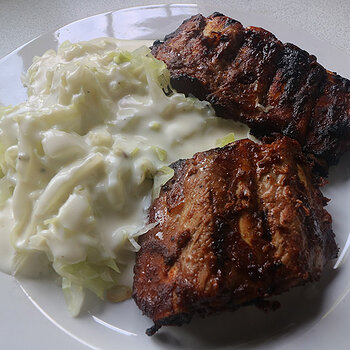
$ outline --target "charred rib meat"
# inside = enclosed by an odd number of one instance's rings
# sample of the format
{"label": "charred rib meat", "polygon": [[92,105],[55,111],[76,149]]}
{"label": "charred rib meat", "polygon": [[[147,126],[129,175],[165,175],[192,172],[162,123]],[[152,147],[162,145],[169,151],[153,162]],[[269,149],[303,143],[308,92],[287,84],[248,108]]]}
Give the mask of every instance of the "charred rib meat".
{"label": "charred rib meat", "polygon": [[154,321],[155,326],[147,331],[152,334],[163,325],[180,325],[189,321],[194,313],[206,315],[217,311],[231,309],[285,291],[292,287],[318,279],[326,262],[338,253],[331,227],[331,217],[323,207],[327,201],[322,195],[297,142],[285,137],[270,144],[259,145],[247,139],[235,142],[223,148],[197,153],[193,158],[179,161],[173,164],[175,175],[162,189],[159,198],[155,200],[150,211],[149,222],[158,224],[139,239],[141,249],[138,253],[135,269],[133,297],[141,310]]}
{"label": "charred rib meat", "polygon": [[298,140],[306,151],[313,156],[324,169],[338,161],[341,154],[350,147],[350,81],[324,69],[312,55],[291,44],[283,44],[271,33],[261,28],[253,27],[244,28],[240,23],[219,13],[215,13],[206,18],[201,15],[195,16],[186,21],[173,33],[165,37],[164,42],[155,41],[152,51],[155,57],[165,62],[171,73],[173,86],[179,91],[210,101],[219,116],[247,123],[255,136],[261,137],[275,132],[287,135]]}

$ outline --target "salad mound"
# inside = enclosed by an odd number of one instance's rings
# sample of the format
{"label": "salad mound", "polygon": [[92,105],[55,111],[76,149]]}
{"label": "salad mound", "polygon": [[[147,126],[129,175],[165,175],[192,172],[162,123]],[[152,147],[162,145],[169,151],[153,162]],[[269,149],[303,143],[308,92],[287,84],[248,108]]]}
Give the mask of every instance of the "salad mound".
{"label": "salad mound", "polygon": [[17,106],[0,107],[0,211],[8,213],[13,251],[12,271],[18,274],[40,275],[53,269],[61,278],[62,288],[71,313],[78,315],[87,289],[101,298],[113,287],[111,299],[122,300],[130,295],[131,281],[123,271],[133,265],[129,253],[140,249],[136,238],[151,228],[145,225],[148,208],[153,198],[157,197],[160,187],[173,176],[173,170],[167,165],[180,158],[192,156],[195,152],[214,147],[217,139],[224,144],[233,138],[224,136],[237,129],[245,136],[249,129],[231,121],[218,119],[208,103],[171,91],[169,73],[164,63],[155,59],[146,46],[131,52],[121,49],[112,37],[73,44],[67,41],[56,51],[50,50],[40,57],[36,57],[23,80],[28,92],[28,100]]}

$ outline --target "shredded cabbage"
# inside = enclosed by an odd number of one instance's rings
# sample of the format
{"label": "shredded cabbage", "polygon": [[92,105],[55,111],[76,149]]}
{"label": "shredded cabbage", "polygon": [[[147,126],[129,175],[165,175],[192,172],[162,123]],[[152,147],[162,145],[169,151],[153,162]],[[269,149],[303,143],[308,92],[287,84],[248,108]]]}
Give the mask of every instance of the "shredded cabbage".
{"label": "shredded cabbage", "polygon": [[216,142],[217,147],[223,147],[230,143],[231,143],[235,141],[235,137],[234,133],[229,133],[229,134],[223,137],[218,139]]}
{"label": "shredded cabbage", "polygon": [[62,279],[62,288],[65,300],[68,306],[69,311],[73,317],[78,316],[82,307],[85,297],[85,290],[82,284],[78,284],[74,283],[71,279],[64,277]]}
{"label": "shredded cabbage", "polygon": [[155,153],[160,161],[162,162],[166,161],[167,157],[167,151],[165,150],[160,147],[156,146],[153,146],[151,147],[152,149]]}
{"label": "shredded cabbage", "polygon": [[147,222],[147,211],[152,199],[158,196],[162,186],[173,177],[175,171],[166,165],[180,158],[192,156],[195,152],[213,147],[217,138],[226,134],[233,126],[226,121],[213,123],[214,112],[208,103],[171,91],[169,72],[163,62],[156,60],[145,46],[131,52],[120,49],[115,40],[106,38],[72,44],[64,42],[57,51],[49,50],[41,57],[36,57],[23,80],[28,92],[28,100],[16,107],[0,107],[0,210],[10,202],[15,221],[10,240],[16,251],[13,268],[17,274],[39,275],[47,272],[49,265],[61,277],[63,292],[71,314],[77,316],[83,303],[86,289],[103,299],[110,288],[113,300],[121,300],[129,294],[130,288],[120,278],[125,264],[132,263],[125,260],[124,253],[138,251],[137,237],[152,228]]}
{"label": "shredded cabbage", "polygon": [[154,177],[154,182],[152,194],[152,198],[154,199],[158,197],[160,192],[161,187],[171,179],[174,175],[174,170],[168,166],[164,166],[158,170]]}

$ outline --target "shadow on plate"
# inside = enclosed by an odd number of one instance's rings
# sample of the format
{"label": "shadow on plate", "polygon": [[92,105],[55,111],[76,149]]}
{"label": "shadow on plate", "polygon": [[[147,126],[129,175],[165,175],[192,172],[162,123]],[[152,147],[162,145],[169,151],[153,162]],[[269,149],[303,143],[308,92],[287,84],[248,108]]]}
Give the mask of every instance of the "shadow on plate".
{"label": "shadow on plate", "polygon": [[339,163],[336,165],[331,167],[329,171],[329,175],[328,179],[329,183],[330,186],[335,185],[340,185],[348,181],[350,181],[350,151],[346,152],[341,158]]}
{"label": "shadow on plate", "polygon": [[324,311],[323,303],[326,290],[338,273],[332,269],[333,264],[330,263],[325,270],[319,282],[296,288],[287,293],[271,298],[271,300],[278,300],[282,306],[277,310],[266,313],[253,306],[243,307],[234,312],[227,312],[216,314],[204,319],[195,316],[190,324],[179,327],[163,327],[153,338],[154,342],[160,345],[170,346],[174,348],[190,348],[213,349],[228,346],[232,348],[256,348],[291,333],[304,332],[315,324],[322,318]]}

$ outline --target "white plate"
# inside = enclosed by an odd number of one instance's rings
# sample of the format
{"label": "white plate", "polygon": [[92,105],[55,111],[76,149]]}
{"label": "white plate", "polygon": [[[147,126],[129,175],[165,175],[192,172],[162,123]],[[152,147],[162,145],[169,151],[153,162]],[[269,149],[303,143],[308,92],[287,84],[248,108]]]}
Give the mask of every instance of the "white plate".
{"label": "white plate", "polygon": [[[0,273],[0,343],[2,349],[25,348],[46,349],[85,349],[89,347],[99,349],[224,349],[228,348],[261,349],[348,349],[350,310],[350,300],[348,293],[350,282],[350,259],[337,270],[332,270],[334,262],[330,263],[320,282],[296,289],[277,298],[283,305],[278,311],[265,314],[254,307],[245,307],[234,313],[223,313],[204,319],[195,318],[190,325],[179,328],[164,328],[154,337],[147,337],[143,331],[153,323],[143,316],[131,300],[120,304],[94,303],[87,305],[88,312],[76,320],[70,317],[65,307],[61,291],[53,282],[42,280],[22,280],[20,284],[11,277]],[[148,39],[161,38],[174,29],[187,17],[200,12],[207,15],[215,11],[220,11],[240,21],[245,25],[261,26],[273,32],[280,40],[292,42],[316,55],[324,66],[350,78],[349,58],[327,43],[320,41],[307,33],[289,27],[266,17],[235,11],[227,5],[221,4],[216,6],[180,5],[159,5],[127,9],[95,16],[70,24],[56,31],[44,35],[19,48],[0,60],[0,103],[5,105],[18,103],[25,99],[25,91],[19,80],[21,73],[28,68],[34,55],[40,55],[49,48],[55,48],[65,40],[78,41],[104,36],[113,36],[123,39]],[[330,183],[323,192],[332,199],[328,207],[334,221],[333,228],[337,235],[337,241],[340,247],[344,246],[350,227],[350,219],[348,207],[350,195],[350,156],[348,153],[337,167],[331,170]]]}

